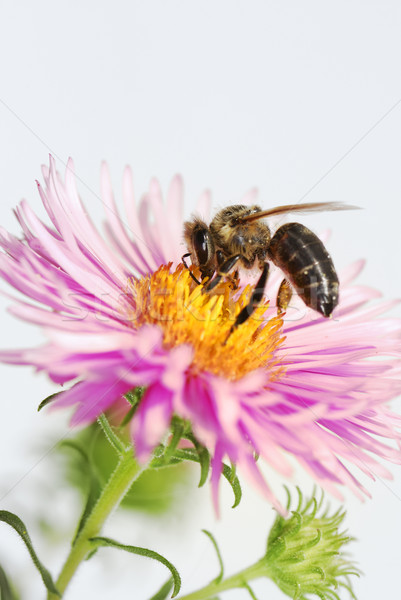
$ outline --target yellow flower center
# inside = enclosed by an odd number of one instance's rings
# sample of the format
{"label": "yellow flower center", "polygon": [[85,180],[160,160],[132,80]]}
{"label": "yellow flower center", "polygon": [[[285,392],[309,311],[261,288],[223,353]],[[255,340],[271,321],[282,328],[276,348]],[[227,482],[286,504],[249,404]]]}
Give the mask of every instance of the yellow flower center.
{"label": "yellow flower center", "polygon": [[[164,346],[169,349],[182,344],[190,344],[194,349],[194,356],[191,368],[196,372],[206,371],[235,380],[258,368],[269,369],[270,380],[277,379],[283,371],[274,356],[276,348],[283,342],[282,329],[282,318],[275,316],[266,321],[265,313],[269,302],[261,303],[247,320],[229,333],[237,315],[249,302],[253,289],[248,285],[242,292],[232,291],[232,282],[224,281],[209,293],[205,293],[202,285],[196,285],[187,269],[182,264],[171,274],[170,269],[171,265],[164,265],[151,275],[129,283],[129,294],[133,296],[136,308],[135,314],[128,316],[136,330],[146,324],[155,324],[162,328]],[[195,276],[200,274],[194,271]]]}

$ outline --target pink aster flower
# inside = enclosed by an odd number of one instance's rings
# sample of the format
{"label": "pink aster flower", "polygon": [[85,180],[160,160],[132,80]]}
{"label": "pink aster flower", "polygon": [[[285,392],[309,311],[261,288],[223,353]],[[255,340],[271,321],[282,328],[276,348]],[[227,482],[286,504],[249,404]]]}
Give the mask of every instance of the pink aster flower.
{"label": "pink aster flower", "polygon": [[[212,480],[215,499],[223,460],[228,458],[257,483],[275,506],[281,508],[254,460],[255,452],[284,476],[292,475],[291,455],[324,487],[337,496],[341,485],[346,485],[360,496],[367,492],[349,468],[355,466],[372,478],[391,476],[376,456],[400,464],[400,418],[388,410],[388,401],[401,392],[401,320],[381,317],[395,302],[369,303],[381,295],[372,289],[352,284],[364,264],[356,263],[340,276],[340,302],[331,319],[324,319],[295,299],[284,320],[267,301],[226,340],[234,318],[249,299],[249,286],[235,292],[224,282],[216,293],[202,294],[182,264],[182,184],[179,176],[173,179],[164,204],[158,182],[153,180],[147,193],[136,207],[131,171],[127,168],[122,182],[126,219],[119,216],[106,166],[102,167],[101,190],[106,216],[106,238],[102,237],[88,216],[77,193],[71,160],[63,181],[50,158],[50,169],[43,168],[44,186],[37,187],[50,221],[44,224],[23,200],[15,212],[24,234],[21,240],[1,230],[0,243],[4,251],[0,258],[0,272],[3,278],[29,301],[16,297],[11,314],[42,327],[47,342],[38,348],[1,352],[2,361],[29,366],[45,371],[56,384],[73,384],[54,401],[57,406],[74,406],[73,425],[91,422],[136,386],[146,386],[146,392],[133,419],[131,431],[138,458],[144,461],[158,444],[165,439],[173,414],[189,421],[197,439],[212,452]],[[266,292],[267,298],[275,299],[281,276],[277,271],[270,276]],[[208,218],[209,195],[204,193],[197,208],[203,218]]]}

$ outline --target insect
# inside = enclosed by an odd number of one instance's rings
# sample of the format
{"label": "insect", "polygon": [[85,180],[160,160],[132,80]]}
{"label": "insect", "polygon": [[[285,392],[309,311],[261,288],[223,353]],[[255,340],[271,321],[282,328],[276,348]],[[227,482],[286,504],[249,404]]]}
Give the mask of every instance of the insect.
{"label": "insect", "polygon": [[184,265],[189,268],[185,259],[190,256],[192,263],[199,267],[202,281],[198,280],[190,270],[191,276],[199,285],[206,279],[204,289],[207,293],[215,288],[222,279],[234,271],[238,278],[238,266],[249,270],[256,266],[261,270],[261,274],[252,294],[248,305],[241,310],[231,328],[230,333],[249,318],[262,299],[268,276],[270,261],[280,268],[285,276],[280,286],[277,297],[277,310],[282,313],[287,308],[292,296],[292,288],[295,287],[299,295],[307,306],[313,308],[325,317],[329,317],[338,303],[339,295],[339,280],[331,258],[322,242],[311,230],[299,223],[288,223],[283,225],[272,235],[269,227],[262,219],[272,216],[292,212],[312,212],[326,210],[333,211],[354,209],[358,207],[336,202],[322,202],[279,206],[268,210],[263,210],[258,206],[232,205],[219,211],[208,226],[201,218],[196,217],[184,224],[184,237],[188,251],[182,258]]}

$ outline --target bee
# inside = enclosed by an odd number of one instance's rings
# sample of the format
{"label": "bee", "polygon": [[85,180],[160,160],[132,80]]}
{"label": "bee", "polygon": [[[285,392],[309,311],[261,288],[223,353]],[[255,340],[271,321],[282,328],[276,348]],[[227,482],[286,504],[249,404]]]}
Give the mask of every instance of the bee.
{"label": "bee", "polygon": [[249,302],[240,312],[231,328],[230,333],[248,319],[262,300],[269,272],[269,260],[281,269],[285,277],[281,283],[277,296],[277,309],[280,314],[286,310],[291,299],[293,286],[306,305],[319,313],[326,318],[330,317],[339,300],[339,280],[332,260],[323,243],[310,229],[299,223],[288,223],[279,227],[273,236],[268,225],[262,219],[291,212],[312,212],[326,210],[333,211],[354,209],[358,207],[336,202],[321,202],[279,206],[268,210],[263,210],[258,206],[235,205],[224,208],[217,213],[209,225],[196,216],[184,224],[184,238],[188,252],[182,256],[183,264],[188,268],[186,258],[191,257],[191,262],[200,268],[201,282],[190,272],[191,276],[198,285],[205,281],[204,292],[211,292],[224,277],[229,277],[233,271],[238,279],[238,266],[246,269],[259,268],[261,273]]}

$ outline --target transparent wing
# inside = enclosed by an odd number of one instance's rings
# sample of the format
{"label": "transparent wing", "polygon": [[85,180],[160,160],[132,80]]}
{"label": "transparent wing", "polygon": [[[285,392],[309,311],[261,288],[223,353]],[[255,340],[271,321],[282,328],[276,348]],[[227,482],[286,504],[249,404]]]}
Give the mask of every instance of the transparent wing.
{"label": "transparent wing", "polygon": [[271,216],[287,213],[296,212],[302,212],[306,213],[310,212],[329,211],[338,211],[359,209],[360,207],[339,202],[323,202],[319,203],[292,204],[279,206],[268,210],[262,211],[243,217],[241,221],[248,222]]}

